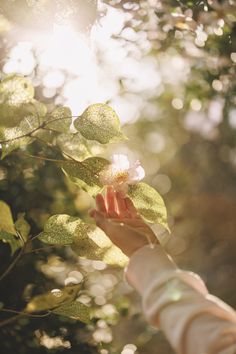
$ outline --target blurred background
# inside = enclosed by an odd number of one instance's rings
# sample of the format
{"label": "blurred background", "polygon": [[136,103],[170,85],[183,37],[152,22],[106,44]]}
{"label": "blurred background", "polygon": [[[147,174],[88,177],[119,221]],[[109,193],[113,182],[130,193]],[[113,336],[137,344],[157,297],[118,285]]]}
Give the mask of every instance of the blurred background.
{"label": "blurred background", "polygon": [[[107,103],[117,111],[129,140],[111,145],[108,152],[104,153],[102,146],[96,146],[96,153],[109,155],[115,152],[127,154],[131,160],[139,159],[146,170],[146,181],[157,189],[166,202],[172,235],[163,234],[157,229],[160,239],[180,266],[196,272],[202,276],[210,291],[234,307],[236,306],[234,273],[236,264],[236,95],[236,3],[232,0],[175,1],[77,0],[1,0],[0,5],[0,55],[1,77],[16,73],[30,78],[35,86],[37,98],[49,105],[64,105],[70,107],[74,116],[80,115],[89,104],[100,102]],[[122,272],[95,261],[79,260],[69,250],[49,249],[26,257],[5,281],[1,290],[1,301],[10,307],[20,308],[29,297],[50,287],[81,281],[86,273],[88,279],[82,295],[84,303],[96,306],[97,320],[86,326],[75,321],[56,317],[33,319],[23,318],[10,326],[2,328],[1,341],[2,353],[56,353],[147,354],[172,354],[171,350],[163,335],[147,325],[140,311],[139,299],[128,285],[124,284]],[[73,186],[49,164],[39,161],[22,160],[13,155],[0,162],[0,197],[11,205],[14,215],[24,211],[35,233],[40,230],[47,216],[58,213],[67,213],[71,215],[85,215],[92,203],[87,195]],[[2,245],[1,250],[1,270],[9,259],[8,245]],[[75,146],[68,146],[68,151],[75,151]]]}

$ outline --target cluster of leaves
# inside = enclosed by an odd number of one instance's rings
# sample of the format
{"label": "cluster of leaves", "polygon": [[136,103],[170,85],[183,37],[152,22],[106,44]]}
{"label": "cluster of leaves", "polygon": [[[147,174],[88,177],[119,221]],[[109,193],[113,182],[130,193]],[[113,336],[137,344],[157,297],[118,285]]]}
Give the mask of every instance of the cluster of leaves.
{"label": "cluster of leaves", "polygon": [[[73,134],[71,133],[72,115],[70,109],[66,107],[57,107],[49,112],[48,107],[34,98],[34,89],[29,80],[19,76],[8,76],[0,84],[0,139],[2,159],[6,159],[12,154],[22,158],[30,158],[50,162],[63,171],[70,181],[93,197],[105,187],[100,182],[99,174],[110,162],[100,156],[93,155],[92,148],[95,144],[104,145],[125,138],[121,131],[119,119],[113,109],[104,104],[95,104],[88,107],[82,115],[74,120]],[[122,267],[127,264],[127,258],[109,239],[103,232],[91,222],[78,217],[62,214],[53,215],[45,222],[41,233],[29,236],[31,227],[24,217],[24,213],[19,214],[14,224],[10,208],[5,202],[0,201],[0,240],[10,245],[12,254],[15,259],[22,254],[32,240],[36,238],[45,244],[57,246],[69,246],[79,257],[102,261],[108,264]],[[87,323],[90,316],[89,308],[76,300],[82,286],[75,285],[34,297],[28,303],[24,311],[32,313],[33,312],[50,311],[56,314],[67,316]],[[163,200],[156,190],[143,182],[129,187],[129,194],[140,213],[147,221],[161,224],[168,229],[166,210]],[[61,157],[55,158],[39,155],[30,155],[31,147],[35,142],[50,149],[51,153]],[[4,273],[3,278],[8,274]]]}

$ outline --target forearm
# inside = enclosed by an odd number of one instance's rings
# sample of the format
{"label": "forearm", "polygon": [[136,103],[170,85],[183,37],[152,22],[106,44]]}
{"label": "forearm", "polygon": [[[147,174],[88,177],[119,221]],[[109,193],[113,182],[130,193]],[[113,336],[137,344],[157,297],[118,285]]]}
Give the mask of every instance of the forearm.
{"label": "forearm", "polygon": [[236,317],[234,311],[228,306],[218,299],[209,294],[202,280],[196,275],[192,273],[179,270],[171,259],[160,246],[156,246],[152,250],[148,245],[138,251],[132,256],[126,272],[126,277],[128,281],[142,296],[144,312],[149,322],[153,325],[162,329],[173,347],[177,353],[186,354],[210,353],[214,354],[223,353],[227,349],[230,354],[236,352]]}

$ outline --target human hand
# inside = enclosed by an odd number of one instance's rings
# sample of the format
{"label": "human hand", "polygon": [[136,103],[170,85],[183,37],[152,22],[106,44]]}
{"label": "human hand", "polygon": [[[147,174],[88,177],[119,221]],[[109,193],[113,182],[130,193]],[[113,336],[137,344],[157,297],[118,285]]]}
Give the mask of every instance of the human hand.
{"label": "human hand", "polygon": [[121,249],[123,253],[129,257],[137,250],[148,244],[159,244],[159,242],[151,228],[147,225],[138,213],[132,202],[128,197],[124,197],[122,193],[114,191],[113,187],[108,187],[104,198],[100,193],[96,196],[96,209],[91,210],[90,215],[95,219],[97,226],[101,228],[107,235],[113,243]]}

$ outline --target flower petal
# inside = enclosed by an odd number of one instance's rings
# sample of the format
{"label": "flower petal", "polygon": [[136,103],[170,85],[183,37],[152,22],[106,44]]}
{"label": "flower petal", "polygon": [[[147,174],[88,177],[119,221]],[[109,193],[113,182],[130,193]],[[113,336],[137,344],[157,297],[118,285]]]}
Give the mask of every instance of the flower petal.
{"label": "flower petal", "polygon": [[139,161],[136,161],[134,165],[134,166],[131,167],[128,172],[129,172],[129,178],[128,182],[129,184],[136,183],[142,180],[145,176],[145,171],[141,165]]}
{"label": "flower petal", "polygon": [[112,164],[116,166],[114,167],[118,170],[126,170],[130,168],[130,163],[126,155],[122,154],[114,154],[112,158]]}

